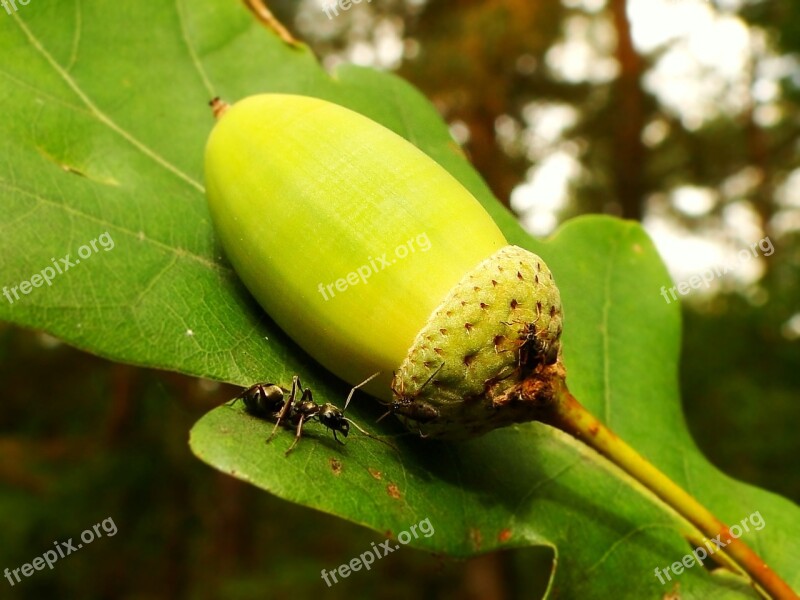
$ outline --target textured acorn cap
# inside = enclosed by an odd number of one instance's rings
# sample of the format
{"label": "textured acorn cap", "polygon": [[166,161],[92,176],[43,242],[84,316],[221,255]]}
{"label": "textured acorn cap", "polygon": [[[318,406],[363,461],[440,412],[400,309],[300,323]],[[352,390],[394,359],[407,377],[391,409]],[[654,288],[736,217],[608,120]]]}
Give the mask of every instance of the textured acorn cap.
{"label": "textured acorn cap", "polygon": [[508,424],[536,419],[542,402],[548,402],[549,378],[564,378],[559,359],[562,327],[562,309],[559,291],[547,266],[540,257],[519,247],[506,246],[468,272],[448,294],[416,337],[393,381],[394,402],[393,411],[409,429],[425,436],[453,439],[471,437]]}

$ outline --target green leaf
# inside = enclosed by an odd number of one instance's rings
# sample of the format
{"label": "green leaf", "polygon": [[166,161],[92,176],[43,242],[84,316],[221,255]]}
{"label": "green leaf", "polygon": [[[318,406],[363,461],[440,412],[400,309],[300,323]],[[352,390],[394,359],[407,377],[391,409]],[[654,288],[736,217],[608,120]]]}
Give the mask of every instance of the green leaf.
{"label": "green leaf", "polygon": [[[201,185],[203,147],[213,123],[206,102],[217,94],[232,100],[254,93],[276,91],[310,94],[346,105],[386,125],[415,143],[462,181],[490,211],[511,242],[531,249],[546,259],[560,287],[565,309],[564,351],[571,390],[587,407],[664,471],[732,525],[758,510],[767,525],[743,538],[798,589],[800,576],[792,560],[800,548],[800,513],[788,500],[734,481],[715,470],[697,451],[684,424],[676,386],[680,323],[677,305],[666,305],[658,290],[670,280],[650,241],[638,225],[604,218],[582,218],[567,224],[549,242],[532,241],[497,202],[457,148],[435,110],[416,90],[392,75],[345,67],[328,77],[307,50],[288,47],[253,21],[238,1],[204,0],[114,6],[95,0],[56,3],[32,3],[0,22],[2,134],[0,140],[0,190],[5,206],[0,245],[2,285],[18,289],[19,300],[0,299],[1,319],[48,331],[73,345],[112,359],[246,385],[261,379],[286,384],[299,372],[318,400],[340,404],[348,389],[314,364],[256,306],[223,258],[214,238]],[[558,558],[550,589],[562,597],[655,597],[671,591],[674,581],[662,586],[653,573],[688,554],[688,526],[639,485],[580,443],[541,424],[506,428],[465,444],[444,444],[403,436],[392,438],[398,450],[354,432],[341,447],[319,426],[309,425],[293,455],[283,457],[293,435],[283,430],[270,445],[263,443],[273,425],[245,414],[240,405],[219,407],[200,420],[191,433],[192,450],[212,465],[284,498],[396,536],[427,517],[436,533],[410,540],[410,546],[462,556],[504,547],[550,546]],[[736,577],[717,577],[697,566],[676,577],[682,597],[754,598],[754,592]],[[114,248],[98,247],[68,271],[22,294],[18,286],[69,253],[73,261],[81,248],[107,231]],[[374,423],[382,408],[357,395],[350,415],[373,434],[400,434],[391,420]]]}

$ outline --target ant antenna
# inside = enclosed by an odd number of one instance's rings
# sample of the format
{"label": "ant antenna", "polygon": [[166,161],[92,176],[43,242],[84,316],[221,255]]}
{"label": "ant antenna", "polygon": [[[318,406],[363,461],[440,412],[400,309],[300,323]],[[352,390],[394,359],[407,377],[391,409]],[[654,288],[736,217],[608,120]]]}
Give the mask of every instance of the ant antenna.
{"label": "ant antenna", "polygon": [[355,391],[365,385],[378,376],[381,372],[376,372],[365,380],[360,383],[352,388],[347,398],[342,412],[346,411],[350,401]]}
{"label": "ant antenna", "polygon": [[375,436],[369,433],[352,420],[348,418],[344,417],[345,420],[351,424],[360,432],[367,437],[383,443],[387,445],[396,451],[399,451],[397,447],[393,444],[381,438],[382,437]]}
{"label": "ant antenna", "polygon": [[356,390],[362,387],[380,375],[380,372],[376,372],[363,381],[352,388],[347,397],[342,413],[344,420],[351,424],[361,433],[365,436],[385,444],[393,449],[398,452],[398,448],[391,443],[377,436],[372,435],[361,427],[353,420],[343,416]]}

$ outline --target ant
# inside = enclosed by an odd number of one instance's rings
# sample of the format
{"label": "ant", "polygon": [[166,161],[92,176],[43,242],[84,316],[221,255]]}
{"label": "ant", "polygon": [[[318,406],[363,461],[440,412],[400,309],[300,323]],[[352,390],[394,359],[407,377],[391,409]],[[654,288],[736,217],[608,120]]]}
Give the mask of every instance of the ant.
{"label": "ant", "polygon": [[336,442],[343,443],[337,436],[337,432],[347,437],[351,423],[367,437],[373,437],[354,422],[343,415],[355,391],[380,375],[376,373],[352,388],[346,400],[344,410],[329,403],[319,404],[314,401],[311,389],[302,387],[299,375],[293,375],[291,391],[272,383],[257,383],[246,389],[229,403],[230,406],[238,400],[243,401],[247,413],[262,419],[275,420],[275,426],[266,441],[271,441],[280,425],[297,427],[294,441],[284,454],[288,455],[294,448],[300,439],[304,425],[314,419],[332,431]]}
{"label": "ant", "polygon": [[536,324],[541,317],[541,312],[542,308],[541,303],[537,301],[536,305],[537,313],[536,319],[529,323],[524,321],[500,322],[503,324],[510,327],[516,324],[523,325],[518,331],[519,343],[517,347],[518,353],[518,366],[523,367],[530,366],[533,361],[547,365],[554,364],[557,360],[558,350],[558,346],[541,339],[538,335]]}

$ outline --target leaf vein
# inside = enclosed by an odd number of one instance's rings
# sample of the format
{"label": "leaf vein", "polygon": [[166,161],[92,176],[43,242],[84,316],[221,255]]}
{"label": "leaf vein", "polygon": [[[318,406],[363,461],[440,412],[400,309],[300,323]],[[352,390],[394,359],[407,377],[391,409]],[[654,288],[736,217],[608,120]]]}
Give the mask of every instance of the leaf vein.
{"label": "leaf vein", "polygon": [[[4,180],[0,179],[0,187],[31,197],[43,203],[51,205],[71,215],[80,217],[139,239],[142,239],[142,232],[136,232],[87,213],[80,211],[69,205],[47,198],[36,193],[23,189]],[[148,237],[146,241],[156,247],[179,256],[188,257],[195,261],[227,278],[235,279],[237,277],[234,271],[202,256],[184,249],[172,247],[165,243]]]}
{"label": "leaf vein", "polygon": [[211,98],[217,97],[214,87],[210,81],[206,72],[197,54],[196,50],[189,37],[185,13],[182,0],[177,0],[175,5],[180,25],[182,38],[187,48],[189,55],[194,66]]}
{"label": "leaf vein", "polygon": [[146,156],[203,194],[205,188],[199,183],[157,153],[120,126],[107,115],[99,109],[71,76],[50,54],[17,13],[14,13],[13,17],[34,48],[82,101],[96,119],[127,141]]}

